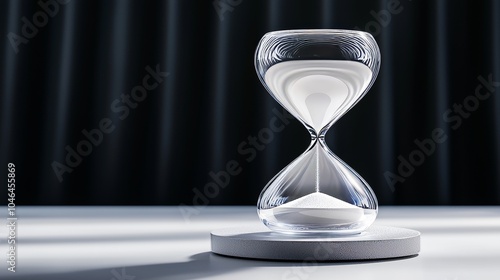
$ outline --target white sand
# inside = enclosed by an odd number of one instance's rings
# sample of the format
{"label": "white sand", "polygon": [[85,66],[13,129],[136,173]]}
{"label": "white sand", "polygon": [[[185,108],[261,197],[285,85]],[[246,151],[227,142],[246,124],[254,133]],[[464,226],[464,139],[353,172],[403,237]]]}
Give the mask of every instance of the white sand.
{"label": "white sand", "polygon": [[348,203],[341,200],[325,194],[324,193],[316,192],[284,204],[278,207],[297,208],[321,208],[325,209],[332,208],[360,208]]}
{"label": "white sand", "polygon": [[264,77],[266,84],[272,92],[273,96],[279,100],[293,115],[298,116],[306,123],[313,127],[317,133],[337,115],[341,114],[351,107],[359,98],[369,84],[373,75],[369,67],[356,61],[334,60],[295,60],[278,63],[274,65],[267,70]]}
{"label": "white sand", "polygon": [[364,217],[364,209],[360,207],[352,205],[346,202],[328,195],[319,192],[317,193],[313,193],[271,209],[264,211],[264,215],[272,215],[278,222],[288,224],[310,226],[328,226],[355,223]]}

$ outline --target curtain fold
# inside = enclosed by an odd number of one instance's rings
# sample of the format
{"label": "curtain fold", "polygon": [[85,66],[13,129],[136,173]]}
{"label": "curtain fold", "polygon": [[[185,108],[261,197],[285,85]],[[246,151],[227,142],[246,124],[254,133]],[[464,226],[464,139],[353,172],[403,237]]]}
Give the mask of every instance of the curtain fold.
{"label": "curtain fold", "polygon": [[[201,2],[175,0],[159,1],[95,1],[11,0],[2,2],[0,29],[4,35],[0,47],[0,167],[12,161],[16,166],[17,198],[20,205],[226,205],[235,204],[254,205],[261,190],[271,178],[305,150],[309,142],[308,132],[296,120],[290,119],[279,104],[267,93],[255,74],[254,52],[261,35],[273,30],[325,28],[358,29],[372,33],[379,45],[382,55],[381,71],[373,87],[363,100],[334,125],[326,138],[332,151],[359,173],[373,188],[381,204],[424,204],[429,205],[500,204],[500,4],[493,0],[476,3],[465,1],[325,1],[278,1],[218,0]],[[267,136],[271,125],[284,128]]]}

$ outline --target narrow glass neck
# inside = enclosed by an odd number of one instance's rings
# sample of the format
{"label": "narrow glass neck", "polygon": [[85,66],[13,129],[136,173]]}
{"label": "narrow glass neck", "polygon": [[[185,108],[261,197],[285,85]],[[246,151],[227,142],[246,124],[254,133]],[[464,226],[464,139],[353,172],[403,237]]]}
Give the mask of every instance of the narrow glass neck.
{"label": "narrow glass neck", "polygon": [[325,136],[329,128],[330,127],[326,127],[321,130],[320,130],[319,134],[317,131],[310,127],[307,128],[311,136],[311,141],[313,142],[317,140],[321,141],[324,143]]}
{"label": "narrow glass neck", "polygon": [[311,149],[318,149],[326,151],[330,150],[329,149],[325,139],[326,130],[324,133],[320,133],[319,135],[310,130],[311,136],[311,141],[309,146],[307,150],[308,151]]}

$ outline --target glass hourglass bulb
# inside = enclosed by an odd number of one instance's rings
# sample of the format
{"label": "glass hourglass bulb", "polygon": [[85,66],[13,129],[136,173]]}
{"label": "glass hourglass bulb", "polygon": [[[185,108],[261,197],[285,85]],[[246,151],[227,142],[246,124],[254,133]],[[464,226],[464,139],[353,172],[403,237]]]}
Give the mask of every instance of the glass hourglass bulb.
{"label": "glass hourglass bulb", "polygon": [[376,196],[366,181],[351,168],[330,151],[325,142],[325,135],[332,124],[347,112],[365,95],[377,76],[380,64],[380,54],[377,44],[371,35],[362,31],[339,30],[291,30],[271,32],[264,35],[259,44],[255,56],[256,71],[263,85],[274,98],[307,128],[311,135],[311,143],[305,152],[282,170],[267,184],[259,196],[258,213],[264,224],[273,230],[290,233],[311,232],[320,232],[338,234],[352,234],[359,233],[371,225],[376,218],[378,207]]}

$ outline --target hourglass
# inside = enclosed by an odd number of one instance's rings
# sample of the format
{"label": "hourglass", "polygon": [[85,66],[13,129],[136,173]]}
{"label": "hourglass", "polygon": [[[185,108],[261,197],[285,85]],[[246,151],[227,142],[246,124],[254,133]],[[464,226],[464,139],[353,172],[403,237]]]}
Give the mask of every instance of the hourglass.
{"label": "hourglass", "polygon": [[366,181],[350,167],[330,151],[325,142],[325,136],[329,128],[355,105],[367,92],[375,80],[380,66],[380,51],[373,37],[366,32],[345,30],[291,30],[266,33],[259,43],[255,55],[255,66],[259,79],[270,94],[286,109],[306,127],[311,136],[311,142],[306,151],[277,174],[263,189],[258,200],[258,215],[264,224],[239,227],[216,230],[211,233],[212,252],[222,255],[249,258],[280,260],[309,260],[324,261],[381,259],[417,255],[420,249],[420,232],[408,229],[373,225],[378,212],[378,203],[375,195]]}
{"label": "hourglass", "polygon": [[282,170],[269,182],[260,195],[258,203],[258,214],[263,223],[271,229],[282,232],[326,232],[338,234],[353,234],[361,232],[373,223],[377,214],[377,199],[367,182],[350,167],[329,150],[325,141],[325,136],[329,128],[355,105],[367,92],[375,80],[380,66],[380,51],[374,39],[369,33],[346,30],[291,30],[273,32],[265,34],[258,45],[255,57],[256,71],[262,83],[271,95],[287,110],[305,126],[311,135],[311,143],[305,152]]}

